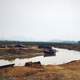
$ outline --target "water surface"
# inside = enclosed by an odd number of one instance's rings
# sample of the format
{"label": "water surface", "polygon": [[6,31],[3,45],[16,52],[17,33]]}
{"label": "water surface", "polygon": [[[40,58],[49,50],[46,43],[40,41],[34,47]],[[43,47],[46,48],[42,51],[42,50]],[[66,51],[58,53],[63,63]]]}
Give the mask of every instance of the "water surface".
{"label": "water surface", "polygon": [[0,66],[13,63],[16,65],[14,66],[24,66],[26,62],[35,62],[40,61],[42,65],[56,65],[63,64],[76,60],[80,60],[80,51],[70,50],[67,49],[55,48],[54,47],[52,48],[57,50],[56,55],[57,56],[47,56],[49,57],[39,56],[30,58],[20,59],[18,58],[12,61],[4,60],[0,60]]}

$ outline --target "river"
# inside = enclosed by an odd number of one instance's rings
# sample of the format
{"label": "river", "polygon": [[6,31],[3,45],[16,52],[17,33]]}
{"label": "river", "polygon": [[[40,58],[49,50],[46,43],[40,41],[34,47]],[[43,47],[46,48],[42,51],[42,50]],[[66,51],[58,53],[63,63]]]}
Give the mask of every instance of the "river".
{"label": "river", "polygon": [[24,66],[26,62],[35,62],[40,61],[42,65],[56,65],[63,64],[76,60],[80,60],[80,51],[71,50],[59,48],[57,48],[54,47],[52,48],[57,50],[56,55],[57,56],[50,56],[46,57],[42,56],[38,56],[30,58],[21,59],[17,58],[16,59],[12,61],[4,60],[0,60],[0,66],[1,66],[14,63],[16,67],[17,66]]}

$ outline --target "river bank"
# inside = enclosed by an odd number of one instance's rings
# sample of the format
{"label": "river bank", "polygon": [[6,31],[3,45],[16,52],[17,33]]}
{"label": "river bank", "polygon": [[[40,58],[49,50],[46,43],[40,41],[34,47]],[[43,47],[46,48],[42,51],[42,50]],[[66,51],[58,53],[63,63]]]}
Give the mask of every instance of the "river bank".
{"label": "river bank", "polygon": [[5,80],[3,79],[8,80],[80,80],[80,60],[77,61],[71,62],[68,64],[64,65],[60,65],[54,66],[56,65],[50,65],[44,66],[40,68],[25,67],[20,66],[12,68],[1,69],[0,72],[1,79],[2,77],[5,78],[0,80]]}

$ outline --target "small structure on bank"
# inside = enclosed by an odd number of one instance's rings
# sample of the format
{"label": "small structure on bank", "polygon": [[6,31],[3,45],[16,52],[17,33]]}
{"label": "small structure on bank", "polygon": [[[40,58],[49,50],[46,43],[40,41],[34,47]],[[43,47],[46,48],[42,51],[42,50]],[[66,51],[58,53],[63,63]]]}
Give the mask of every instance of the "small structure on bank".
{"label": "small structure on bank", "polygon": [[32,67],[37,68],[41,68],[42,66],[40,61],[36,62],[28,62],[24,65],[27,67]]}
{"label": "small structure on bank", "polygon": [[49,45],[41,45],[43,46],[39,46],[39,48],[42,48],[44,53],[44,57],[49,56],[56,56],[56,50],[51,48],[53,47]]}
{"label": "small structure on bank", "polygon": [[24,48],[25,46],[21,44],[17,44],[13,47],[18,48]]}
{"label": "small structure on bank", "polygon": [[45,49],[44,52],[44,57],[49,56],[56,56],[56,50],[50,49]]}

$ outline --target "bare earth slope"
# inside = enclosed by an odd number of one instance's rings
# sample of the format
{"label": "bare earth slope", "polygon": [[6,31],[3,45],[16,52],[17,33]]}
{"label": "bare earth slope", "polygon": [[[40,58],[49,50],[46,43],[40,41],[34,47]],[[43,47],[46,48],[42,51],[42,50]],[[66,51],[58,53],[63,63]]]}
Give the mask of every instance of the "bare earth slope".
{"label": "bare earth slope", "polygon": [[40,68],[28,67],[16,67],[12,68],[0,69],[0,77],[1,79],[0,80],[4,80],[5,77],[5,80],[80,80],[80,61],[79,60],[77,61],[73,61],[69,63],[57,66],[53,65],[44,66]]}

